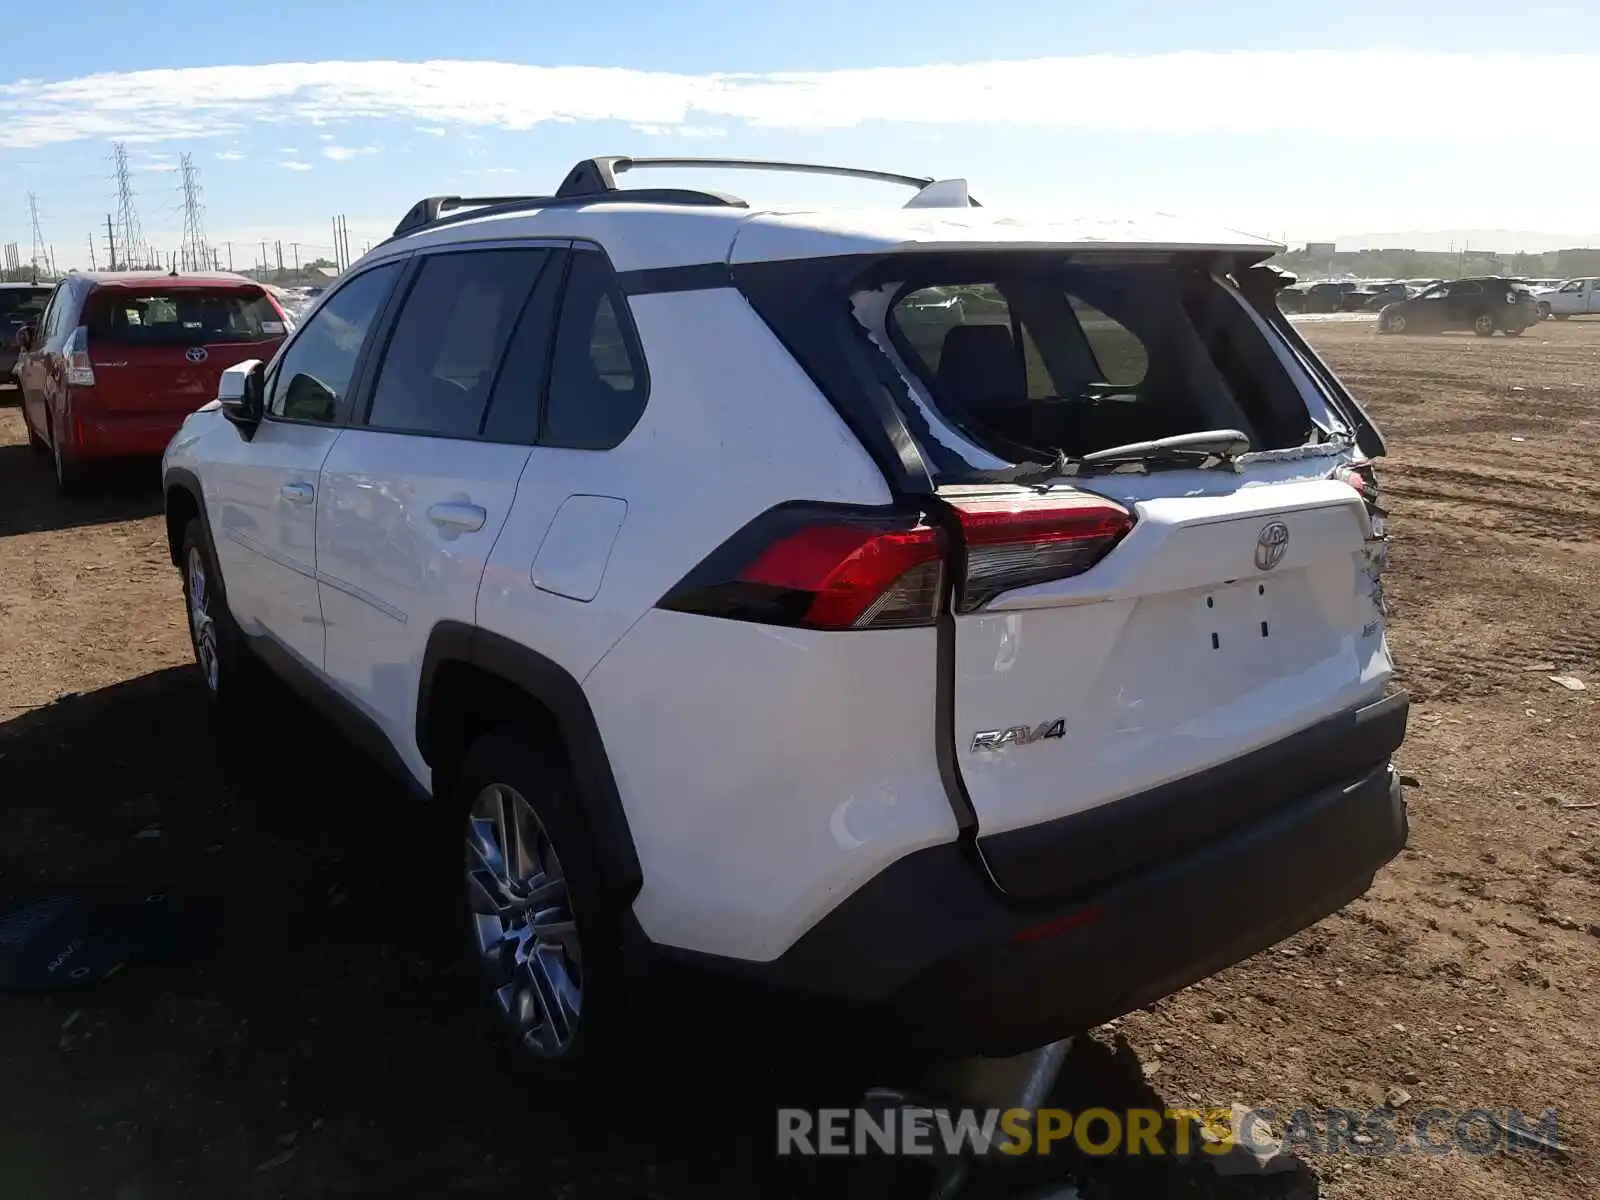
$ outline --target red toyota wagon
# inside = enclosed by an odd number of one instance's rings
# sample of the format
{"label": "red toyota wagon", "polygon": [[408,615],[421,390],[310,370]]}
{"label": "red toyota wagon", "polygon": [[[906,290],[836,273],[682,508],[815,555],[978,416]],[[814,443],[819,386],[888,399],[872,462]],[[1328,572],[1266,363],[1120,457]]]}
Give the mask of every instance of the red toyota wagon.
{"label": "red toyota wagon", "polygon": [[292,324],[266,288],[242,276],[227,274],[181,274],[137,273],[78,273],[60,281],[38,321],[19,330],[17,374],[30,441],[39,451],[53,454],[58,483],[65,492],[82,483],[95,464],[114,459],[160,455],[186,415],[214,398],[224,368],[249,358],[270,359]]}

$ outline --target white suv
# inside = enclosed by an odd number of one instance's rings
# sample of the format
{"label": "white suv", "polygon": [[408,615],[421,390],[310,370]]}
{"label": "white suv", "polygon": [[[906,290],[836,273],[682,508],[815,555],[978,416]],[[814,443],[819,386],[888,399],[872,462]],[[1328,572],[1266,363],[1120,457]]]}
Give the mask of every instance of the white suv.
{"label": "white suv", "polygon": [[218,399],[191,415],[164,457],[167,525],[206,685],[221,704],[248,700],[266,663],[460,823],[461,921],[516,1044],[547,1069],[586,1069],[624,1043],[635,1012],[688,996],[739,1015],[799,1001],[788,1030],[924,1058],[1019,1053],[1148,1003],[1278,941],[1360,895],[1407,838],[1392,754],[1404,738],[1408,700],[1390,692],[1381,582],[1386,543],[1371,465],[1384,445],[1359,405],[1277,310],[1272,242],[1163,220],[1101,223],[980,208],[961,182],[723,160],[701,165],[852,173],[919,188],[905,208],[759,211],[717,192],[617,188],[618,172],[687,160],[593,159],[548,197],[428,198],[321,298],[271,362],[230,370]]}

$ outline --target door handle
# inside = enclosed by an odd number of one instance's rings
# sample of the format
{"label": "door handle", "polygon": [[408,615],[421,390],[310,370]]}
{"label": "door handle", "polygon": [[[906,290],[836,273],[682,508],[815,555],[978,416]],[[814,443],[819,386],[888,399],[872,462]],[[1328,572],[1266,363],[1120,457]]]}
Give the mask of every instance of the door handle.
{"label": "door handle", "polygon": [[312,485],[302,482],[284,483],[280,488],[280,497],[287,502],[299,504],[306,504],[312,502],[315,493]]}
{"label": "door handle", "polygon": [[467,532],[475,532],[481,530],[486,523],[487,513],[483,507],[468,503],[456,502],[442,502],[431,506],[427,511],[428,519],[442,529],[449,529]]}

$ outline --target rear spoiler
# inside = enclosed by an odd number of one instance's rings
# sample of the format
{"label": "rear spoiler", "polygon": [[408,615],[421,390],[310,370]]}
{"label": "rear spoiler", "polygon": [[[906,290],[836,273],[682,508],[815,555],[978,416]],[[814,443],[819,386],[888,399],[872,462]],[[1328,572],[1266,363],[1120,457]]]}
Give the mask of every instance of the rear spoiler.
{"label": "rear spoiler", "polygon": [[1238,272],[1236,277],[1241,293],[1293,348],[1322,386],[1355,434],[1358,448],[1369,459],[1385,457],[1386,445],[1380,430],[1358,401],[1332,370],[1307,344],[1295,325],[1282,312],[1277,299],[1279,292],[1297,282],[1297,276],[1278,267],[1263,263]]}

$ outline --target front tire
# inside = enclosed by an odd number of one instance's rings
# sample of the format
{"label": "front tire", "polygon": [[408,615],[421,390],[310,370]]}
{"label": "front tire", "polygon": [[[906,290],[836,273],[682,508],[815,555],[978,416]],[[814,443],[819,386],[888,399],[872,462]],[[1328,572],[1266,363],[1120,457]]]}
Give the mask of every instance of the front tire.
{"label": "front tire", "polygon": [[1520,337],[1526,330],[1527,326],[1513,326],[1507,328],[1503,331],[1506,336],[1511,337]]}
{"label": "front tire", "polygon": [[540,747],[534,730],[510,725],[480,738],[463,759],[451,805],[461,822],[459,907],[479,990],[519,1064],[544,1078],[580,1087],[601,1083],[622,1060],[624,1038],[619,909],[604,890],[592,839],[578,805],[576,789],[562,761]]}
{"label": "front tire", "polygon": [[235,713],[247,713],[257,697],[261,681],[255,663],[228,608],[206,527],[198,516],[186,525],[180,551],[183,592],[196,664],[209,697],[221,709]]}
{"label": "front tire", "polygon": [[1542,321],[1550,318],[1552,314],[1551,306],[1547,303],[1540,303],[1538,306],[1539,319]]}
{"label": "front tire", "polygon": [[1497,329],[1497,323],[1493,315],[1488,313],[1483,313],[1475,318],[1472,327],[1474,334],[1479,337],[1491,337]]}
{"label": "front tire", "polygon": [[1553,320],[1566,322],[1570,317],[1571,314],[1565,313],[1552,313]]}

